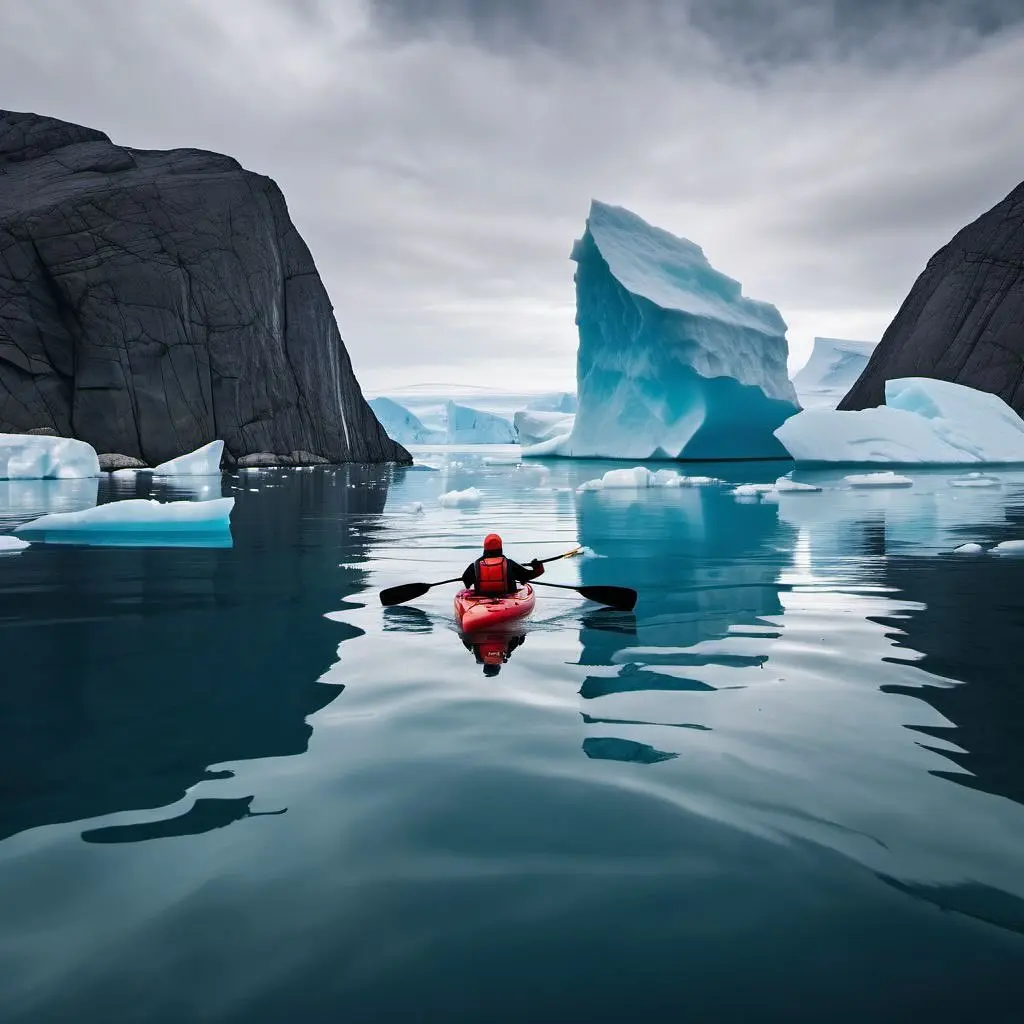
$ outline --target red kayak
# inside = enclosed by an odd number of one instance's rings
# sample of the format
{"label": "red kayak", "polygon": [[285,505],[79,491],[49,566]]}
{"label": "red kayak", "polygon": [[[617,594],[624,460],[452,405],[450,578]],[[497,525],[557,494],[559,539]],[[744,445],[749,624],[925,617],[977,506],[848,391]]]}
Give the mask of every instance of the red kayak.
{"label": "red kayak", "polygon": [[535,596],[533,588],[529,584],[525,584],[513,594],[501,597],[492,597],[484,595],[477,595],[470,589],[462,589],[455,595],[454,606],[457,621],[463,633],[497,626],[526,617],[532,610],[535,604]]}

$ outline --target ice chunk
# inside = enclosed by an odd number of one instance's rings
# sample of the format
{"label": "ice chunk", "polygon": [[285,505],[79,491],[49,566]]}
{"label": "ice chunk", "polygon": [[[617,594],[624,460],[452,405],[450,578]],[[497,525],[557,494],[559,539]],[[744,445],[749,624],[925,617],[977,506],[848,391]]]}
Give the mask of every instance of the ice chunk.
{"label": "ice chunk", "polygon": [[411,411],[392,399],[385,397],[371,398],[368,403],[389,436],[394,440],[404,445],[411,444],[445,444],[446,436],[443,431],[430,429]]}
{"label": "ice chunk", "polygon": [[965,463],[1024,463],[1024,421],[997,396],[949,382],[922,378],[901,378],[885,382],[886,405],[860,411],[804,410],[783,423],[774,433],[798,462],[812,463],[829,462],[853,464],[877,463],[950,465]]}
{"label": "ice chunk", "polygon": [[775,485],[766,483],[750,483],[737,486],[730,492],[733,496],[746,498],[762,496],[775,490]]}
{"label": "ice chunk", "polygon": [[792,379],[802,405],[806,407],[835,407],[862,373],[875,346],[872,342],[816,337],[811,355],[807,363]]}
{"label": "ice chunk", "polygon": [[30,546],[29,542],[13,536],[7,535],[0,535],[0,555],[16,553],[22,551]]}
{"label": "ice chunk", "polygon": [[787,371],[786,325],[775,306],[743,297],[740,283],[712,268],[698,245],[654,227],[627,210],[594,201],[583,234],[573,247],[579,339],[577,373],[579,409],[569,437],[541,442],[545,449],[527,448],[523,454],[626,459],[673,458],[703,459],[775,457],[786,454],[772,432],[800,407]]}
{"label": "ice chunk", "polygon": [[156,466],[153,471],[155,477],[185,476],[208,476],[219,475],[224,445],[223,440],[216,440],[190,453],[177,457]]}
{"label": "ice chunk", "polygon": [[158,530],[162,532],[186,531],[228,526],[235,499],[230,496],[204,501],[179,501],[163,503],[149,499],[130,499],[115,501],[80,511],[49,514],[17,527],[14,533],[27,535],[62,532],[88,532],[93,530],[144,531]]}
{"label": "ice chunk", "polygon": [[507,444],[516,442],[515,428],[508,420],[494,414],[464,406],[449,401],[446,406],[447,428],[447,443],[451,445],[460,444]]}
{"label": "ice chunk", "polygon": [[999,543],[992,548],[990,552],[1001,555],[1024,555],[1024,540],[1010,540]]}
{"label": "ice chunk", "polygon": [[65,479],[99,477],[100,471],[98,455],[92,446],[80,440],[50,436],[0,433],[0,480]]}
{"label": "ice chunk", "polygon": [[515,457],[485,456],[481,461],[483,466],[522,466],[521,459]]}
{"label": "ice chunk", "polygon": [[949,480],[949,485],[953,487],[966,488],[984,488],[1001,487],[1001,482],[999,478],[976,472],[968,474],[966,476],[955,478]]}
{"label": "ice chunk", "polygon": [[813,485],[796,481],[784,476],[777,479],[774,485],[774,489],[780,493],[820,493],[823,488]]}
{"label": "ice chunk", "polygon": [[444,493],[439,498],[440,504],[445,507],[463,507],[479,505],[482,498],[482,492],[477,488],[471,487],[464,490],[455,490]]}
{"label": "ice chunk", "polygon": [[606,472],[603,477],[586,481],[577,488],[578,492],[618,489],[664,488],[706,486],[722,482],[714,478],[704,476],[698,477],[683,476],[674,471],[665,469],[654,471],[639,466],[628,469],[617,469]]}
{"label": "ice chunk", "polygon": [[974,543],[966,543],[954,549],[953,554],[976,554],[983,553],[984,549],[980,544]]}
{"label": "ice chunk", "polygon": [[528,409],[517,411],[514,416],[514,423],[520,445],[530,447],[555,438],[566,437],[571,433],[576,416],[572,413],[545,411],[534,411]]}
{"label": "ice chunk", "polygon": [[849,475],[844,477],[844,481],[854,488],[899,488],[913,486],[913,481],[909,478],[890,471],[879,472],[859,475]]}

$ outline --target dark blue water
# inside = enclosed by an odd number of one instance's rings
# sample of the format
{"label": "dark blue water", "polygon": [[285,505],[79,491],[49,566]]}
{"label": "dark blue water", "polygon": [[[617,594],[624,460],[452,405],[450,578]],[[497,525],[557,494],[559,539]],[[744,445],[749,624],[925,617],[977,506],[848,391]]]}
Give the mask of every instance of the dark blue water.
{"label": "dark blue water", "polygon": [[[235,495],[231,547],[37,545],[0,563],[0,1022],[317,1022],[324,1021],[1019,1021],[1024,1013],[1024,558],[951,555],[958,543],[1024,538],[1024,473],[1000,472],[999,488],[955,488],[952,473],[915,473],[912,489],[851,491],[836,473],[808,474],[825,492],[740,502],[723,487],[579,493],[574,488],[609,465],[552,462],[549,474],[481,464],[480,453],[432,457],[440,472],[356,468],[225,475],[222,492]],[[404,608],[382,609],[379,587],[459,573],[491,528],[521,560],[587,545],[589,556],[553,564],[546,580],[633,585],[642,594],[634,614],[607,611],[549,590],[495,678],[453,628],[450,586]],[[0,531],[39,513],[153,492],[140,481],[0,485]],[[736,482],[774,480],[778,465],[710,467]],[[439,494],[475,485],[479,507],[442,509]]]}

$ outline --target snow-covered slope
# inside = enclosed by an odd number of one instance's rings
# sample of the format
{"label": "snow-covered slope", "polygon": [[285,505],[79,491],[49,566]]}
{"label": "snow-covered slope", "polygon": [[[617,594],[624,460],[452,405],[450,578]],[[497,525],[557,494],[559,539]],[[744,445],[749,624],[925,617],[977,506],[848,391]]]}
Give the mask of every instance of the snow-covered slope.
{"label": "snow-covered slope", "polygon": [[872,342],[816,337],[811,355],[807,363],[791,378],[803,407],[835,407],[862,373],[875,346]]}
{"label": "snow-covered slope", "polygon": [[1000,397],[946,381],[923,378],[902,378],[885,382],[886,406],[858,411],[804,410],[777,428],[776,435],[798,462],[929,464],[1024,463],[1024,421]]}
{"label": "snow-covered slope", "polygon": [[515,429],[509,420],[491,413],[459,405],[449,400],[446,409],[447,437],[445,441],[449,444],[502,444],[515,443],[516,439]]}
{"label": "snow-covered slope", "polygon": [[369,405],[391,438],[403,445],[444,443],[446,435],[444,431],[430,429],[410,410],[392,399],[385,397],[378,397],[369,400]]}
{"label": "snow-covered slope", "polygon": [[740,283],[712,268],[698,245],[652,226],[628,210],[593,201],[584,234],[574,246],[579,346],[577,365],[579,408],[570,436],[524,451],[524,455],[548,454],[581,457],[714,459],[780,457],[786,454],[772,432],[800,407],[787,371],[786,325],[775,306],[743,297]]}

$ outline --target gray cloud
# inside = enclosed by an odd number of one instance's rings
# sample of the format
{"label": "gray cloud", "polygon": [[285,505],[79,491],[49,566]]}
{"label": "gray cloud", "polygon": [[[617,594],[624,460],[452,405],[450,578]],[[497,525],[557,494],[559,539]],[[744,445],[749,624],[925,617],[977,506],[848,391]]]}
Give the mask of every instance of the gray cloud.
{"label": "gray cloud", "polygon": [[561,0],[485,3],[480,0],[349,0],[146,0],[23,0],[0,8],[0,96],[5,107],[40,111],[98,127],[128,146],[193,145],[223,151],[279,181],[324,276],[361,380],[369,387],[427,379],[571,386],[575,366],[571,242],[581,232],[591,196],[629,206],[655,223],[700,242],[715,266],[743,281],[746,293],[776,303],[789,323],[795,364],[802,359],[814,334],[877,338],[931,252],[1024,178],[1024,132],[1017,113],[1024,86],[1024,8],[1012,2],[787,3]]}

